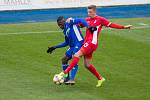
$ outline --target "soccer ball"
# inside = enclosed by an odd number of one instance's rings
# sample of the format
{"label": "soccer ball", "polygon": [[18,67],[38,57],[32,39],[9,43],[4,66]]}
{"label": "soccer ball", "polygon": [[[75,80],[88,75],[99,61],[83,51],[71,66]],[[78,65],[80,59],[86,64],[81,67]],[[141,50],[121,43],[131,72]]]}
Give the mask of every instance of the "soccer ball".
{"label": "soccer ball", "polygon": [[58,85],[62,85],[60,84],[64,83],[64,78],[59,76],[58,74],[55,74],[53,78],[53,82]]}

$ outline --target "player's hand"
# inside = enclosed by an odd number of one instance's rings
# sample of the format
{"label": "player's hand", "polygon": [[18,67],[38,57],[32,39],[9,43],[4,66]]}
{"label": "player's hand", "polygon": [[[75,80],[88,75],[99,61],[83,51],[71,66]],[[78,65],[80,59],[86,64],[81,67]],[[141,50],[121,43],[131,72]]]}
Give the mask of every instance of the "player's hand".
{"label": "player's hand", "polygon": [[123,27],[125,28],[123,29],[131,29],[132,25],[127,25]]}
{"label": "player's hand", "polygon": [[97,28],[95,27],[90,27],[88,28],[91,33],[94,33],[95,30],[96,32]]}
{"label": "player's hand", "polygon": [[57,48],[53,47],[48,47],[47,53],[51,53],[50,54]]}

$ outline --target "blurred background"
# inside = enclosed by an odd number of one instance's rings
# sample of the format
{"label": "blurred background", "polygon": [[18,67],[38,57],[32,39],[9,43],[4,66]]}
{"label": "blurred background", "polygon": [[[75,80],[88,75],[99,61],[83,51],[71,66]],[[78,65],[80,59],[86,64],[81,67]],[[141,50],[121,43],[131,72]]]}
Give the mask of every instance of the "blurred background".
{"label": "blurred background", "polygon": [[[0,0],[0,100],[150,100],[150,36],[150,0]],[[95,77],[92,75],[84,68],[82,59],[79,64],[79,70],[77,74],[75,86],[56,85],[52,81],[54,75],[62,71],[61,64],[61,59],[66,51],[69,47],[55,50],[51,55],[46,53],[48,46],[54,46],[60,43],[64,42],[64,35],[57,25],[56,20],[58,16],[65,16],[65,18],[72,17],[77,18],[75,17],[83,18],[87,17],[87,12],[86,7],[92,4],[97,5],[97,14],[101,16],[105,17],[111,21],[122,25],[126,25],[130,24],[134,26],[131,30],[119,30],[104,27],[99,38],[99,47],[93,57],[92,63],[96,66],[97,69],[106,79],[105,85],[100,88],[95,87],[97,81]],[[82,32],[85,36],[85,27]]]}
{"label": "blurred background", "polygon": [[85,17],[87,16],[86,7],[91,4],[94,4],[98,6],[97,12],[98,14],[107,18],[125,18],[144,17],[149,17],[150,15],[150,0],[121,0],[123,1],[117,0],[85,0],[87,1],[81,0],[0,0],[0,23],[20,23],[32,22],[55,21],[58,16],[73,17]]}

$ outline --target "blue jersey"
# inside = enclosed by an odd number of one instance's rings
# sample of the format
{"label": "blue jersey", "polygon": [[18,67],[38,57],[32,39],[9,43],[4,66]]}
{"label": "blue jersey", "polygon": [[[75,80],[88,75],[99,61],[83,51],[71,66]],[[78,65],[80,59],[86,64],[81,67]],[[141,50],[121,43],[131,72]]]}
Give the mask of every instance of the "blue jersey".
{"label": "blue jersey", "polygon": [[84,40],[84,39],[81,33],[80,29],[77,24],[80,24],[81,23],[88,28],[89,28],[89,26],[85,20],[83,19],[71,19],[70,22],[65,22],[64,27],[63,33],[64,33],[65,38],[65,42],[62,43],[54,47],[59,48],[67,46],[74,47],[78,44],[82,44]]}

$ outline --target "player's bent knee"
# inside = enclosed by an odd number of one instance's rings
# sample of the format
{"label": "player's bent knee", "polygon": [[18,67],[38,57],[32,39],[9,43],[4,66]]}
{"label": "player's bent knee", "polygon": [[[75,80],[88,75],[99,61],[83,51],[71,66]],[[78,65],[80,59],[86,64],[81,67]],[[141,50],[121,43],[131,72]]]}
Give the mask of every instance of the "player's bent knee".
{"label": "player's bent knee", "polygon": [[65,57],[64,57],[60,60],[62,60],[62,64],[66,64],[68,61],[69,60]]}
{"label": "player's bent knee", "polygon": [[91,64],[84,64],[85,68],[88,68],[90,65]]}
{"label": "player's bent knee", "polygon": [[79,57],[79,55],[77,53],[72,56],[74,57]]}
{"label": "player's bent knee", "polygon": [[80,57],[84,54],[79,50],[78,52],[74,54],[74,57]]}

